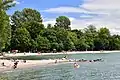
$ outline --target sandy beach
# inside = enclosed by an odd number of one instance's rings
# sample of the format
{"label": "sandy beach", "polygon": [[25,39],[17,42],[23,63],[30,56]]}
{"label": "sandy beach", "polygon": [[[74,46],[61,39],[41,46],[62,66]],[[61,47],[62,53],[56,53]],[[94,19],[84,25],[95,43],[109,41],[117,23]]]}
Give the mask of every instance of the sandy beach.
{"label": "sandy beach", "polygon": [[5,56],[29,56],[32,55],[30,56],[35,55],[50,55],[63,54],[76,54],[89,53],[117,53],[115,52],[119,53],[120,51],[119,50],[116,50],[112,51],[76,51],[68,52],[64,52],[50,53],[22,53],[10,54],[6,53],[8,54],[5,54]]}
{"label": "sandy beach", "polygon": [[[57,60],[58,63],[64,62],[68,62],[68,60],[59,60],[55,59],[55,60],[26,60],[26,63],[25,63],[21,60],[16,60],[19,61],[18,64],[17,69],[28,68],[36,66],[40,66],[52,64],[55,64],[55,61]],[[12,66],[15,65],[13,64],[15,63],[10,60],[0,60],[0,64],[3,62],[5,63],[5,66],[0,65],[0,71],[0,72],[8,70],[13,70]]]}
{"label": "sandy beach", "polygon": [[[74,54],[89,53],[115,53],[115,52],[119,53],[120,51],[101,51],[103,52],[99,51],[76,51],[72,52],[67,52],[53,53],[39,53],[41,54],[35,53],[24,53],[26,54],[23,53],[9,54],[8,53],[4,55],[7,56],[29,56],[32,55],[30,56],[35,55],[49,55],[64,54]],[[27,60],[25,64],[22,60],[17,60],[19,61],[17,69],[18,67],[18,69],[32,67],[42,65],[55,64],[55,60],[57,59],[51,60],[52,59],[48,60]],[[13,65],[15,63],[10,60],[0,60],[0,72],[3,71],[8,70],[12,70],[12,67]],[[68,62],[68,60],[65,60],[59,59],[56,61],[61,62]],[[5,66],[2,66],[1,63],[4,62],[5,64]]]}

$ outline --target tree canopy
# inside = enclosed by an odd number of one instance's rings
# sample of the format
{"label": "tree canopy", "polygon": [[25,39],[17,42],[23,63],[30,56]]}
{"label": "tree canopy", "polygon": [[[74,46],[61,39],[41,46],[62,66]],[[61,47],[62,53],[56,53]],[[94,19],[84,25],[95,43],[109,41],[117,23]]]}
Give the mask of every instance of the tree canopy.
{"label": "tree canopy", "polygon": [[64,16],[58,16],[60,17],[56,18],[56,21],[55,26],[61,28],[66,29],[70,29],[71,22],[70,21],[68,17]]}
{"label": "tree canopy", "polygon": [[13,0],[0,0],[0,51],[6,47],[6,45],[10,45],[11,33],[11,29],[9,17],[6,13],[6,9],[7,10],[16,4],[13,3]]}
{"label": "tree canopy", "polygon": [[[6,13],[6,10],[10,8],[10,7],[14,5],[12,0],[0,0],[0,5],[1,3],[0,10],[0,51],[2,50],[6,51],[14,49],[17,49],[22,52],[26,51],[30,51],[34,52],[38,51],[45,52],[51,52],[55,50],[58,51],[63,51],[63,50],[67,51],[71,50],[71,51],[75,50],[76,51],[95,50],[120,50],[120,35],[111,35],[109,29],[105,27],[101,27],[98,31],[97,26],[91,25],[89,25],[83,29],[77,29],[71,30],[71,22],[68,17],[64,16],[60,16],[56,18],[56,22],[53,27],[51,23],[46,26],[45,27],[42,23],[43,20],[41,16],[40,12],[34,9],[26,8],[21,11],[15,11],[14,14],[9,17]],[[9,19],[10,17],[12,23],[10,25],[10,21]],[[10,2],[11,4],[11,5],[9,4]]]}

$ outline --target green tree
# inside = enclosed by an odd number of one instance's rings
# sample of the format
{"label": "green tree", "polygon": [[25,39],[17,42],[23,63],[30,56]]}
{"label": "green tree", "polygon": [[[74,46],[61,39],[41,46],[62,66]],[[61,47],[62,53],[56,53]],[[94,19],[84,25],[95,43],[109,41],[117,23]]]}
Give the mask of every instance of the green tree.
{"label": "green tree", "polygon": [[68,17],[64,16],[60,16],[57,18],[56,19],[55,27],[64,28],[62,29],[70,30],[71,28],[70,27],[71,23]]}
{"label": "green tree", "polygon": [[57,41],[56,33],[57,33],[54,29],[50,28],[48,28],[44,30],[42,34],[42,36],[46,37],[49,41],[51,46],[50,50],[53,51],[54,49],[59,50],[59,43]]}
{"label": "green tree", "polygon": [[0,0],[0,10],[5,10],[5,11],[11,8],[11,7],[15,6],[14,0]]}
{"label": "green tree", "polygon": [[37,38],[38,35],[43,31],[44,27],[44,25],[39,23],[40,22],[27,22],[22,25],[22,26],[26,28],[28,30],[31,37],[33,39]]}
{"label": "green tree", "polygon": [[74,44],[68,35],[68,31],[67,31],[63,29],[58,29],[56,35],[57,39],[57,43],[59,43],[63,44],[62,48],[63,46],[63,50],[67,50],[65,51],[70,50],[74,48]]}
{"label": "green tree", "polygon": [[47,26],[48,29],[51,29],[52,27],[51,23],[50,25],[49,23]]}
{"label": "green tree", "polygon": [[37,45],[38,50],[42,51],[46,51],[46,52],[50,49],[50,45],[49,40],[45,37],[43,37],[39,35],[36,39]]}
{"label": "green tree", "polygon": [[8,43],[6,42],[9,42],[10,38],[10,33],[11,35],[10,30],[9,18],[5,12],[6,11],[0,11],[0,51],[6,47],[4,46]]}
{"label": "green tree", "polygon": [[70,31],[76,33],[78,39],[79,39],[84,36],[84,32],[83,34],[82,30],[79,30],[75,29]]}
{"label": "green tree", "polygon": [[51,42],[49,43],[56,42],[57,42],[56,31],[53,29],[47,29],[43,31],[42,36],[47,37],[47,39]]}
{"label": "green tree", "polygon": [[110,37],[109,40],[109,49],[112,50],[120,50],[120,36],[118,35],[114,35]]}
{"label": "green tree", "polygon": [[85,42],[88,46],[89,44],[89,48],[87,49],[92,50],[95,48],[94,42],[95,38],[99,35],[98,34],[96,30],[96,27],[92,25],[89,25],[88,27],[84,29],[84,36],[86,41]]}
{"label": "green tree", "polygon": [[6,13],[6,9],[7,10],[16,4],[13,3],[13,0],[0,0],[0,51],[6,47],[6,45],[10,45],[9,41],[10,43],[11,33],[11,29],[9,17]]}
{"label": "green tree", "polygon": [[11,17],[12,23],[15,27],[19,27],[20,26],[25,22],[37,22],[42,23],[42,18],[40,13],[36,10],[28,8],[26,8],[21,11],[15,11],[15,12]]}
{"label": "green tree", "polygon": [[110,33],[109,29],[105,28],[100,28],[99,32],[98,30],[98,35],[100,39],[99,41],[101,42],[101,46],[100,44],[101,48],[102,49],[105,50],[103,49],[108,49],[109,47],[109,40],[108,40],[110,37],[111,36]]}
{"label": "green tree", "polygon": [[[17,43],[16,40],[18,40],[18,37],[16,37],[17,35],[17,33],[20,27],[21,30],[22,28],[27,30],[28,31],[28,35],[30,35],[30,40],[28,44],[28,46],[29,44],[28,48],[33,51],[36,50],[38,44],[37,44],[36,40],[37,36],[41,34],[44,29],[44,25],[42,23],[42,18],[40,13],[36,10],[28,8],[26,8],[21,11],[15,11],[15,13],[11,16],[12,24],[12,42],[14,41],[16,42],[12,43],[14,45],[12,46],[16,49],[17,48],[18,49]],[[29,43],[30,44],[32,45],[30,47]]]}
{"label": "green tree", "polygon": [[75,44],[76,50],[80,51],[84,51],[88,49],[90,46],[84,41],[87,41],[83,38],[81,38],[77,40],[77,44]]}
{"label": "green tree", "polygon": [[28,50],[29,52],[29,46],[31,45],[30,42],[30,38],[31,38],[29,33],[26,28],[18,28],[16,34],[17,45],[20,51],[21,49],[22,52]]}

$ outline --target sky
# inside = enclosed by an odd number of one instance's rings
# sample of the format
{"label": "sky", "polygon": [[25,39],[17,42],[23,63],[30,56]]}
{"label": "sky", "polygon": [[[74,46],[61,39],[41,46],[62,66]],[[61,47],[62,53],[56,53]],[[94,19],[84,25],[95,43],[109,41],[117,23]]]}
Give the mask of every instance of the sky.
{"label": "sky", "polygon": [[87,26],[92,24],[92,25],[96,26],[97,30],[98,29],[102,27],[106,27],[109,28],[110,32],[113,34],[120,34],[120,0],[17,0],[13,2],[17,3],[15,7],[10,9],[7,13],[11,15],[17,10],[21,10],[20,11],[25,8],[30,8],[38,10],[41,14],[43,19],[43,23],[46,25],[50,23],[50,24],[54,25],[55,21],[55,19],[59,16],[68,16],[71,21],[71,28],[74,29],[82,29],[87,27]]}

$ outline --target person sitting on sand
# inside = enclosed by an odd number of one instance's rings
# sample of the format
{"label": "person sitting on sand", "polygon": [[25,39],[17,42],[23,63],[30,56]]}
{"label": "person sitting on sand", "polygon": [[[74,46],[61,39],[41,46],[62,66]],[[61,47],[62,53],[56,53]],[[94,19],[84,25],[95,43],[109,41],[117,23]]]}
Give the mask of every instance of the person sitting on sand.
{"label": "person sitting on sand", "polygon": [[24,63],[26,63],[26,60],[23,60]]}
{"label": "person sitting on sand", "polygon": [[55,65],[57,62],[57,60],[55,60]]}
{"label": "person sitting on sand", "polygon": [[67,59],[67,56],[64,56],[65,59]]}
{"label": "person sitting on sand", "polygon": [[1,65],[4,66],[5,66],[4,62],[2,62]]}

